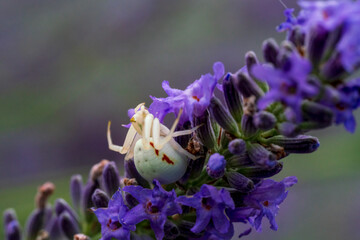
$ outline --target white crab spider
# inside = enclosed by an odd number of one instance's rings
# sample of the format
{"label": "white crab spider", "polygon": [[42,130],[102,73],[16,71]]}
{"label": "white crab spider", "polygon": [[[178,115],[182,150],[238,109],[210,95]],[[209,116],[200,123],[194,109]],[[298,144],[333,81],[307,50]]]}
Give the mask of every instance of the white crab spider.
{"label": "white crab spider", "polygon": [[197,158],[185,150],[173,139],[175,137],[190,134],[195,131],[198,127],[188,130],[174,132],[179,121],[182,111],[180,111],[170,130],[165,126],[146,109],[143,102],[135,108],[135,115],[130,119],[131,125],[126,136],[123,146],[113,145],[111,137],[110,128],[111,122],[108,123],[107,137],[109,149],[126,155],[124,160],[128,160],[134,157],[135,166],[141,176],[150,182],[154,179],[157,179],[160,183],[165,184],[171,183],[180,179],[185,173],[188,163],[188,158],[195,160]]}

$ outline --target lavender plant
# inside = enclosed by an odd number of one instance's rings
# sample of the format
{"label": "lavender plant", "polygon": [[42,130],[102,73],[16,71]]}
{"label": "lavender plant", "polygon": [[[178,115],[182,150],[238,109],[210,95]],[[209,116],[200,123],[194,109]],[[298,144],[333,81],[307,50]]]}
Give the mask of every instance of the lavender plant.
{"label": "lavender plant", "polygon": [[[241,222],[249,227],[239,237],[247,236],[253,229],[260,232],[263,218],[267,218],[273,231],[278,229],[275,219],[280,205],[286,198],[288,191],[297,181],[296,177],[288,177],[279,182],[269,179],[280,172],[284,166],[281,160],[291,154],[313,153],[319,146],[319,139],[306,134],[311,130],[325,128],[335,124],[343,124],[348,132],[354,132],[356,127],[353,111],[360,105],[360,79],[352,77],[360,65],[360,1],[339,1],[300,1],[301,12],[296,17],[291,8],[285,11],[286,21],[278,26],[278,31],[286,31],[286,39],[279,44],[273,39],[264,40],[263,49],[264,62],[259,61],[254,52],[248,52],[245,56],[246,65],[234,73],[226,73],[223,63],[217,61],[213,66],[213,74],[208,73],[193,82],[184,90],[171,88],[168,82],[164,81],[162,86],[169,97],[163,98],[151,97],[153,101],[148,109],[142,104],[128,112],[130,118],[129,131],[123,146],[114,145],[108,135],[110,149],[126,155],[124,168],[125,176],[120,178],[115,163],[104,160],[92,168],[87,183],[83,185],[81,175],[72,176],[70,188],[74,210],[63,199],[58,199],[52,208],[46,201],[55,188],[50,182],[40,187],[36,199],[36,208],[28,219],[23,238],[14,210],[7,210],[4,215],[5,232],[7,240],[64,239],[209,239],[232,239],[234,234],[234,223]],[[174,112],[177,120],[169,130],[163,123],[164,116]],[[217,87],[220,93],[216,98],[214,92]]]}

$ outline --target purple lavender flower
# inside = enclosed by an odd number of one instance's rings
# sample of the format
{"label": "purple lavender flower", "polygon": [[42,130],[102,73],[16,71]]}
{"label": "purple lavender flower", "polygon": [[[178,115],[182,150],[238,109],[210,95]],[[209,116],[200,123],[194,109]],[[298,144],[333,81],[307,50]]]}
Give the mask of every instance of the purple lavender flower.
{"label": "purple lavender flower", "polygon": [[178,197],[177,202],[182,204],[196,209],[196,222],[194,226],[191,231],[195,233],[199,233],[207,227],[211,221],[214,225],[214,229],[221,234],[227,233],[230,229],[231,224],[228,217],[225,213],[225,210],[229,208],[233,210],[235,206],[229,192],[224,189],[218,190],[216,187],[204,184],[201,188],[200,191],[191,197],[182,196]]}
{"label": "purple lavender flower", "polygon": [[359,107],[360,103],[360,78],[349,81],[345,84],[339,86],[336,93],[337,97],[336,99],[330,98],[324,98],[321,103],[325,105],[330,107],[333,111],[335,115],[335,124],[339,124],[343,123],[345,127],[349,132],[354,133],[356,126],[356,122],[352,112]]}
{"label": "purple lavender flower", "polygon": [[215,153],[211,155],[208,162],[206,170],[210,177],[215,178],[219,178],[223,176],[225,172],[226,162],[225,157],[219,154],[219,153]]}
{"label": "purple lavender flower", "polygon": [[293,15],[294,9],[286,9],[284,12],[285,18],[286,16],[286,21],[282,23],[277,27],[277,31],[279,31],[279,32],[292,30],[294,26],[298,24],[298,20],[297,19],[294,15],[294,13]]}
{"label": "purple lavender flower", "polygon": [[170,87],[168,81],[163,81],[162,86],[165,91],[169,97],[165,98],[158,98],[150,96],[154,102],[150,105],[149,110],[154,116],[158,118],[162,121],[166,114],[172,112],[177,114],[181,108],[184,109],[183,113],[180,119],[180,125],[188,121],[193,122],[193,115],[197,117],[201,116],[204,112],[210,103],[210,100],[213,94],[214,89],[218,81],[225,73],[224,66],[221,62],[217,62],[213,64],[214,75],[211,75],[210,73],[203,75],[199,79],[195,81],[191,84],[184,90],[174,89]]}
{"label": "purple lavender flower", "polygon": [[264,180],[257,185],[254,191],[250,192],[244,199],[244,203],[247,207],[236,209],[229,215],[233,220],[240,220],[246,218],[249,222],[257,231],[261,231],[261,224],[263,217],[267,217],[270,223],[270,228],[276,231],[278,227],[275,220],[275,216],[278,214],[279,206],[284,200],[287,197],[288,191],[285,190],[298,182],[296,177],[288,177],[279,182],[269,179]]}
{"label": "purple lavender flower", "polygon": [[270,86],[270,91],[266,93],[266,95],[259,100],[258,105],[260,109],[264,109],[274,102],[279,101],[292,108],[296,115],[298,120],[301,120],[301,104],[304,98],[310,97],[316,95],[318,91],[315,87],[308,82],[308,76],[311,70],[311,64],[294,51],[285,61],[282,68],[275,68],[269,65],[257,65],[252,68],[254,76],[261,80],[266,81]]}
{"label": "purple lavender flower", "polygon": [[125,224],[129,225],[133,225],[143,221],[144,220],[150,220],[150,225],[154,232],[157,239],[163,239],[164,235],[164,225],[167,217],[179,213],[183,213],[180,205],[175,202],[176,194],[174,190],[170,192],[165,191],[157,180],[153,180],[154,188],[152,190],[144,188],[140,186],[128,186],[124,187],[124,191],[129,193],[140,203],[130,210],[122,220]]}
{"label": "purple lavender flower", "polygon": [[130,239],[130,231],[135,231],[136,227],[132,224],[124,224],[123,218],[128,211],[127,207],[124,203],[121,190],[118,190],[113,196],[109,202],[108,208],[100,208],[96,209],[92,208],[99,221],[101,225],[101,232],[102,236],[101,240],[111,240],[112,238],[121,239]]}

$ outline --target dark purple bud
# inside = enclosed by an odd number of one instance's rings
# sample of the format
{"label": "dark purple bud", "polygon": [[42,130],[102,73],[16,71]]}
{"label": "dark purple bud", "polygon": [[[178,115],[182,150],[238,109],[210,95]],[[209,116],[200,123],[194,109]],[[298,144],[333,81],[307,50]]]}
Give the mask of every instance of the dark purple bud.
{"label": "dark purple bud", "polygon": [[324,53],[324,51],[329,34],[328,30],[324,27],[321,25],[317,25],[317,28],[315,28],[311,29],[307,40],[307,50],[308,56],[310,60],[313,64],[314,66],[318,66],[320,63]]}
{"label": "dark purple bud", "polygon": [[242,117],[243,112],[242,111],[242,104],[241,97],[239,93],[234,85],[234,78],[236,78],[237,77],[231,74],[227,74],[223,81],[223,91],[225,100],[230,113],[237,122],[240,122]]}
{"label": "dark purple bud", "polygon": [[277,59],[279,51],[279,47],[275,40],[273,39],[268,39],[264,41],[263,46],[263,54],[265,61],[271,63],[275,66],[277,66]]}
{"label": "dark purple bud", "polygon": [[49,239],[54,240],[63,240],[65,237],[61,229],[60,230],[59,217],[56,216],[47,222],[45,230],[49,233]]}
{"label": "dark purple bud", "polygon": [[92,200],[95,207],[96,208],[105,208],[107,207],[109,202],[109,198],[107,194],[103,191],[99,189],[96,189],[92,196]]}
{"label": "dark purple bud", "polygon": [[[184,149],[187,147],[189,142],[191,138],[191,135],[183,135],[174,138],[176,142],[180,144]],[[184,124],[180,124],[176,127],[175,131],[179,131],[191,129],[191,123],[190,121],[186,121]],[[194,119],[198,117],[194,116]],[[198,124],[195,124],[195,126],[198,126]]]}
{"label": "dark purple bud", "polygon": [[261,167],[253,167],[241,168],[239,171],[240,173],[249,178],[253,178],[257,179],[264,178],[268,178],[273,176],[279,173],[282,169],[283,165],[281,162],[277,162],[275,166],[273,168],[269,169]]}
{"label": "dark purple bud", "polygon": [[317,128],[323,128],[327,127],[331,125],[333,121],[333,113],[331,109],[321,104],[315,103],[316,102],[305,101],[302,105],[302,114],[304,119],[315,123]]}
{"label": "dark purple bud", "polygon": [[149,183],[142,177],[141,176],[138,172],[135,166],[133,159],[129,159],[124,161],[125,177],[128,178],[135,178],[139,185],[140,185],[145,188],[149,188]]}
{"label": "dark purple bud", "polygon": [[305,35],[303,31],[302,31],[300,27],[295,27],[291,32],[288,38],[289,42],[290,40],[299,50],[303,45],[304,47],[305,41]]}
{"label": "dark purple bud", "polygon": [[342,60],[340,55],[338,54],[327,61],[322,68],[321,73],[324,77],[324,79],[328,82],[332,82],[337,80],[343,77],[344,75],[345,77],[347,73],[342,63]]}
{"label": "dark purple bud", "polygon": [[118,171],[115,162],[109,162],[109,163],[105,165],[105,167],[103,171],[103,182],[106,193],[110,196],[111,196],[119,189],[120,185],[120,181]]}
{"label": "dark purple bud", "polygon": [[320,143],[318,139],[316,137],[304,135],[300,135],[294,138],[285,137],[280,135],[279,136],[275,136],[268,139],[267,140],[268,143],[270,143],[278,145],[284,148],[285,152],[290,153],[310,153],[315,151],[319,147]]}
{"label": "dark purple bud", "polygon": [[252,144],[248,144],[247,148],[249,155],[250,158],[255,164],[266,167],[274,167],[276,163],[276,156],[261,145],[256,143]]}
{"label": "dark purple bud", "polygon": [[129,193],[125,193],[124,198],[126,203],[130,208],[134,207],[139,204],[137,200],[130,194]]}
{"label": "dark purple bud", "polygon": [[253,118],[253,122],[255,126],[256,127],[264,131],[272,129],[275,126],[276,120],[275,116],[273,114],[266,111],[261,111],[257,113],[256,113]]}
{"label": "dark purple bud", "polygon": [[215,97],[213,97],[210,102],[210,111],[212,116],[223,129],[232,134],[236,136],[239,132],[237,124],[233,117],[230,114],[224,107],[220,100]]}
{"label": "dark purple bud", "polygon": [[176,239],[180,234],[180,232],[177,226],[177,225],[170,221],[166,221],[164,225],[165,240],[166,239]]}
{"label": "dark purple bud", "polygon": [[256,126],[254,124],[253,117],[252,115],[244,114],[241,121],[241,126],[243,134],[247,137],[249,137],[255,134],[258,130]]}
{"label": "dark purple bud", "polygon": [[238,191],[246,193],[247,192],[251,191],[254,187],[254,185],[253,181],[241,174],[237,172],[227,172],[225,175],[230,186],[233,188],[237,189]]}
{"label": "dark purple bud", "polygon": [[71,177],[70,186],[70,192],[72,203],[75,209],[78,210],[80,209],[82,192],[83,185],[82,180],[82,176],[80,175],[74,175]]}
{"label": "dark purple bud", "polygon": [[245,154],[238,155],[234,155],[228,158],[227,159],[227,163],[229,167],[238,168],[246,166],[250,166],[254,165],[253,161],[252,161],[247,153],[243,153]]}
{"label": "dark purple bud", "polygon": [[190,161],[188,165],[187,169],[184,175],[179,181],[182,184],[187,183],[185,182],[189,179],[193,179],[199,177],[203,169],[205,162],[205,156],[201,156],[195,161]]}
{"label": "dark purple bud", "polygon": [[79,218],[77,214],[76,213],[64,199],[57,199],[55,203],[55,212],[57,216],[59,216],[63,213],[66,212],[72,217],[75,222],[79,222]]}
{"label": "dark purple bud", "polygon": [[246,150],[246,144],[244,140],[240,139],[235,139],[231,141],[228,146],[228,150],[233,154],[238,155],[244,154]]}
{"label": "dark purple bud", "polygon": [[278,128],[281,134],[288,137],[293,137],[297,135],[301,132],[299,128],[296,124],[289,122],[285,122],[278,125]]}
{"label": "dark purple bud", "polygon": [[137,234],[133,232],[131,232],[130,239],[131,240],[153,240],[153,238],[151,236],[142,234],[142,235]]}
{"label": "dark purple bud", "polygon": [[94,215],[91,211],[90,213],[90,208],[94,207],[92,200],[92,196],[95,191],[99,186],[99,183],[96,179],[96,181],[89,180],[84,189],[82,197],[82,205],[81,203],[82,209],[82,213],[85,217],[86,221],[89,222],[93,219]]}
{"label": "dark purple bud", "polygon": [[248,98],[252,96],[255,96],[257,100],[259,98],[264,94],[260,87],[257,84],[253,79],[249,77],[249,75],[241,71],[237,73],[237,77],[235,78],[234,79],[234,84],[239,92],[243,95],[244,98]]}
{"label": "dark purple bud", "polygon": [[68,239],[73,239],[74,235],[78,233],[80,233],[80,231],[79,227],[77,223],[67,212],[63,212],[59,217],[59,220],[60,228],[64,234]]}
{"label": "dark purple bud", "polygon": [[217,153],[215,153],[211,155],[208,161],[207,167],[206,169],[209,176],[216,179],[217,178],[219,178],[223,176],[225,172],[226,162],[225,157]]}
{"label": "dark purple bud", "polygon": [[180,231],[182,236],[186,239],[191,239],[196,238],[194,239],[201,238],[202,234],[203,233],[195,233],[191,231],[191,228],[193,228],[195,223],[183,220],[178,224],[179,231]]}
{"label": "dark purple bud", "polygon": [[209,113],[207,109],[202,116],[194,118],[194,122],[196,126],[200,126],[196,131],[197,136],[201,143],[205,146],[210,149],[213,149],[217,142],[213,127],[212,128],[211,118]]}
{"label": "dark purple bud", "polygon": [[28,240],[36,240],[36,238],[39,232],[43,227],[44,223],[45,209],[35,209],[28,218],[26,222],[25,232],[26,238]]}
{"label": "dark purple bud", "polygon": [[250,76],[253,77],[251,74],[251,70],[252,66],[256,65],[257,63],[258,65],[258,60],[255,53],[252,51],[250,51],[246,53],[245,58],[245,59],[247,70]]}
{"label": "dark purple bud", "polygon": [[109,163],[109,160],[103,159],[98,163],[93,165],[90,171],[89,178],[89,180],[95,181],[101,176],[102,176],[103,171],[105,166]]}
{"label": "dark purple bud", "polygon": [[19,223],[16,219],[9,222],[5,225],[5,239],[8,240],[21,240],[21,231]]}
{"label": "dark purple bud", "polygon": [[3,215],[3,222],[4,226],[5,226],[11,222],[15,220],[17,220],[16,213],[14,209],[9,209],[5,210],[5,211]]}

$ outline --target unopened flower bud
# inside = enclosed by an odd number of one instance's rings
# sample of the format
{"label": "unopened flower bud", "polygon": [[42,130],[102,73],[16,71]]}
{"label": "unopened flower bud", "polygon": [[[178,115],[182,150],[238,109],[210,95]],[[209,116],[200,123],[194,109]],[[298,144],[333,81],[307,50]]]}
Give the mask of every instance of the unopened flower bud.
{"label": "unopened flower bud", "polygon": [[238,155],[244,154],[246,150],[246,144],[244,140],[240,139],[235,139],[231,141],[228,146],[228,150],[233,154]]}
{"label": "unopened flower bud", "polygon": [[79,222],[79,218],[77,214],[76,213],[67,202],[63,199],[58,199],[55,201],[55,205],[54,207],[56,215],[59,216],[64,212],[66,212],[75,220],[73,221]]}
{"label": "unopened flower bud", "polygon": [[253,122],[256,127],[264,131],[272,129],[275,125],[276,121],[276,119],[274,115],[266,111],[261,111],[257,113],[256,113],[253,118]]}
{"label": "unopened flower bud", "polygon": [[239,170],[240,173],[249,178],[255,179],[268,178],[273,176],[277,174],[282,170],[283,164],[280,162],[276,162],[276,164],[273,168],[269,169],[257,166],[255,167],[251,167],[243,168]]}
{"label": "unopened flower bud", "polygon": [[5,211],[3,215],[3,222],[4,226],[5,226],[11,222],[12,221],[17,219],[15,210],[13,209],[9,209],[5,210]]}
{"label": "unopened flower bud", "polygon": [[251,75],[251,70],[252,66],[253,66],[257,64],[258,64],[258,60],[255,53],[252,51],[250,51],[246,53],[245,58],[246,65],[247,69],[248,72],[251,77],[254,77],[252,76]]}
{"label": "unopened flower bud", "polygon": [[70,186],[70,194],[72,202],[73,205],[76,210],[80,210],[82,191],[83,186],[82,181],[82,176],[78,174],[71,177]]}
{"label": "unopened flower bud", "polygon": [[230,114],[224,107],[220,100],[215,97],[213,97],[210,102],[210,111],[212,115],[219,125],[228,132],[234,134],[232,135],[237,135],[239,130],[236,122],[232,116]]}
{"label": "unopened flower bud", "polygon": [[35,209],[28,218],[26,222],[25,232],[26,238],[26,239],[31,240],[36,240],[36,238],[39,232],[43,227],[44,223],[44,219],[45,211],[44,209]]}
{"label": "unopened flower bud", "polygon": [[303,31],[302,31],[300,27],[296,26],[291,32],[288,39],[290,41],[299,49],[303,46],[304,46],[305,42],[305,35]]}
{"label": "unopened flower bud", "polygon": [[91,239],[87,236],[83,234],[75,234],[73,240],[89,240]]}
{"label": "unopened flower bud", "polygon": [[252,96],[255,96],[256,98],[257,99],[261,97],[264,94],[260,87],[257,84],[249,75],[241,71],[237,73],[237,77],[235,78],[234,79],[234,84],[239,92],[243,95],[244,98],[248,98]]}
{"label": "unopened flower bud", "polygon": [[258,130],[256,126],[254,124],[253,117],[252,115],[244,114],[242,118],[241,125],[242,131],[246,137],[249,137],[255,134]]}
{"label": "unopened flower bud", "polygon": [[320,143],[318,139],[316,137],[304,135],[300,135],[296,137],[292,138],[286,137],[280,135],[268,138],[266,142],[278,145],[284,148],[284,150],[288,153],[310,153],[315,151],[319,147]]}
{"label": "unopened flower bud", "polygon": [[97,208],[105,208],[107,207],[109,202],[109,198],[107,194],[103,191],[99,189],[96,189],[92,196],[92,201],[96,209]]}
{"label": "unopened flower bud", "polygon": [[216,139],[213,127],[211,121],[211,117],[207,109],[202,116],[194,118],[194,123],[196,126],[200,126],[196,131],[197,136],[201,143],[205,146],[210,149],[212,149],[216,143]]}
{"label": "unopened flower bud", "polygon": [[59,220],[60,228],[64,234],[68,239],[72,239],[73,238],[75,234],[80,233],[80,230],[78,225],[76,221],[70,216],[68,212],[64,212],[59,216]]}
{"label": "unopened flower bud", "polygon": [[278,128],[281,134],[288,137],[293,137],[297,135],[301,132],[299,128],[296,124],[289,122],[285,122],[278,125]]}
{"label": "unopened flower bud", "polygon": [[302,112],[304,119],[315,123],[314,127],[319,128],[323,128],[327,127],[331,125],[333,121],[333,113],[331,109],[325,106],[324,105],[309,101],[305,101],[302,105]]}
{"label": "unopened flower bud", "polygon": [[19,223],[16,219],[9,222],[9,223],[5,225],[5,236],[6,240],[21,240],[21,231]]}
{"label": "unopened flower bud", "polygon": [[234,85],[234,78],[237,78],[231,74],[227,74],[223,81],[223,91],[225,100],[230,113],[237,122],[241,122],[242,112],[242,104],[241,97],[238,91]]}
{"label": "unopened flower bud", "polygon": [[96,179],[101,176],[105,166],[106,166],[108,162],[109,164],[109,161],[105,159],[102,160],[98,163],[94,165],[93,166],[91,169],[90,174],[89,176],[92,181],[98,180]]}
{"label": "unopened flower bud", "polygon": [[310,60],[313,64],[314,66],[318,66],[319,65],[324,53],[324,51],[329,34],[329,32],[326,28],[321,25],[317,25],[317,27],[310,30],[309,34],[309,38],[307,44],[307,50],[308,56]]}
{"label": "unopened flower bud", "polygon": [[253,166],[254,164],[252,160],[250,158],[248,154],[248,153],[244,152],[246,153],[239,155],[234,155],[228,158],[227,159],[227,163],[229,167],[238,168],[248,166]]}
{"label": "unopened flower bud", "polygon": [[103,182],[106,193],[110,196],[111,196],[119,189],[120,183],[119,175],[117,169],[116,165],[114,162],[110,162],[106,164],[104,169],[103,172]]}
{"label": "unopened flower bud", "polygon": [[337,56],[334,56],[325,63],[321,70],[321,74],[323,75],[325,80],[328,82],[332,82],[337,80],[343,76],[344,75],[346,75],[346,71],[342,63],[341,56],[339,55],[335,55]]}
{"label": "unopened flower bud", "polygon": [[211,155],[208,161],[207,167],[206,169],[209,176],[213,178],[219,178],[223,176],[225,172],[226,162],[225,157],[217,153],[215,153]]}
{"label": "unopened flower bud", "polygon": [[44,209],[46,206],[47,201],[50,196],[51,196],[55,189],[55,185],[54,184],[50,182],[47,182],[38,188],[38,191],[35,197],[35,203],[37,208],[40,209]]}
{"label": "unopened flower bud", "polygon": [[90,212],[89,209],[94,206],[92,200],[92,196],[95,191],[99,186],[99,185],[98,181],[94,181],[90,180],[89,181],[84,188],[83,194],[82,197],[82,205],[81,203],[82,209],[82,214],[85,215],[85,218],[87,222],[91,221],[91,220],[93,217],[93,213]]}
{"label": "unopened flower bud", "polygon": [[164,229],[165,239],[176,239],[180,234],[180,232],[177,226],[177,225],[170,221],[166,221],[164,225]]}
{"label": "unopened flower bud", "polygon": [[254,183],[248,178],[241,174],[237,172],[227,172],[225,176],[226,176],[228,182],[231,187],[237,189],[238,191],[246,193],[247,192],[251,191],[254,187]]}
{"label": "unopened flower bud", "polygon": [[264,41],[263,46],[263,54],[265,61],[271,63],[275,66],[277,66],[277,59],[279,51],[279,47],[275,40],[273,39],[268,39]]}
{"label": "unopened flower bud", "polygon": [[276,162],[276,156],[272,153],[266,149],[261,145],[256,143],[252,144],[249,144],[247,148],[249,155],[250,158],[255,164],[268,167],[271,167],[275,166]]}

